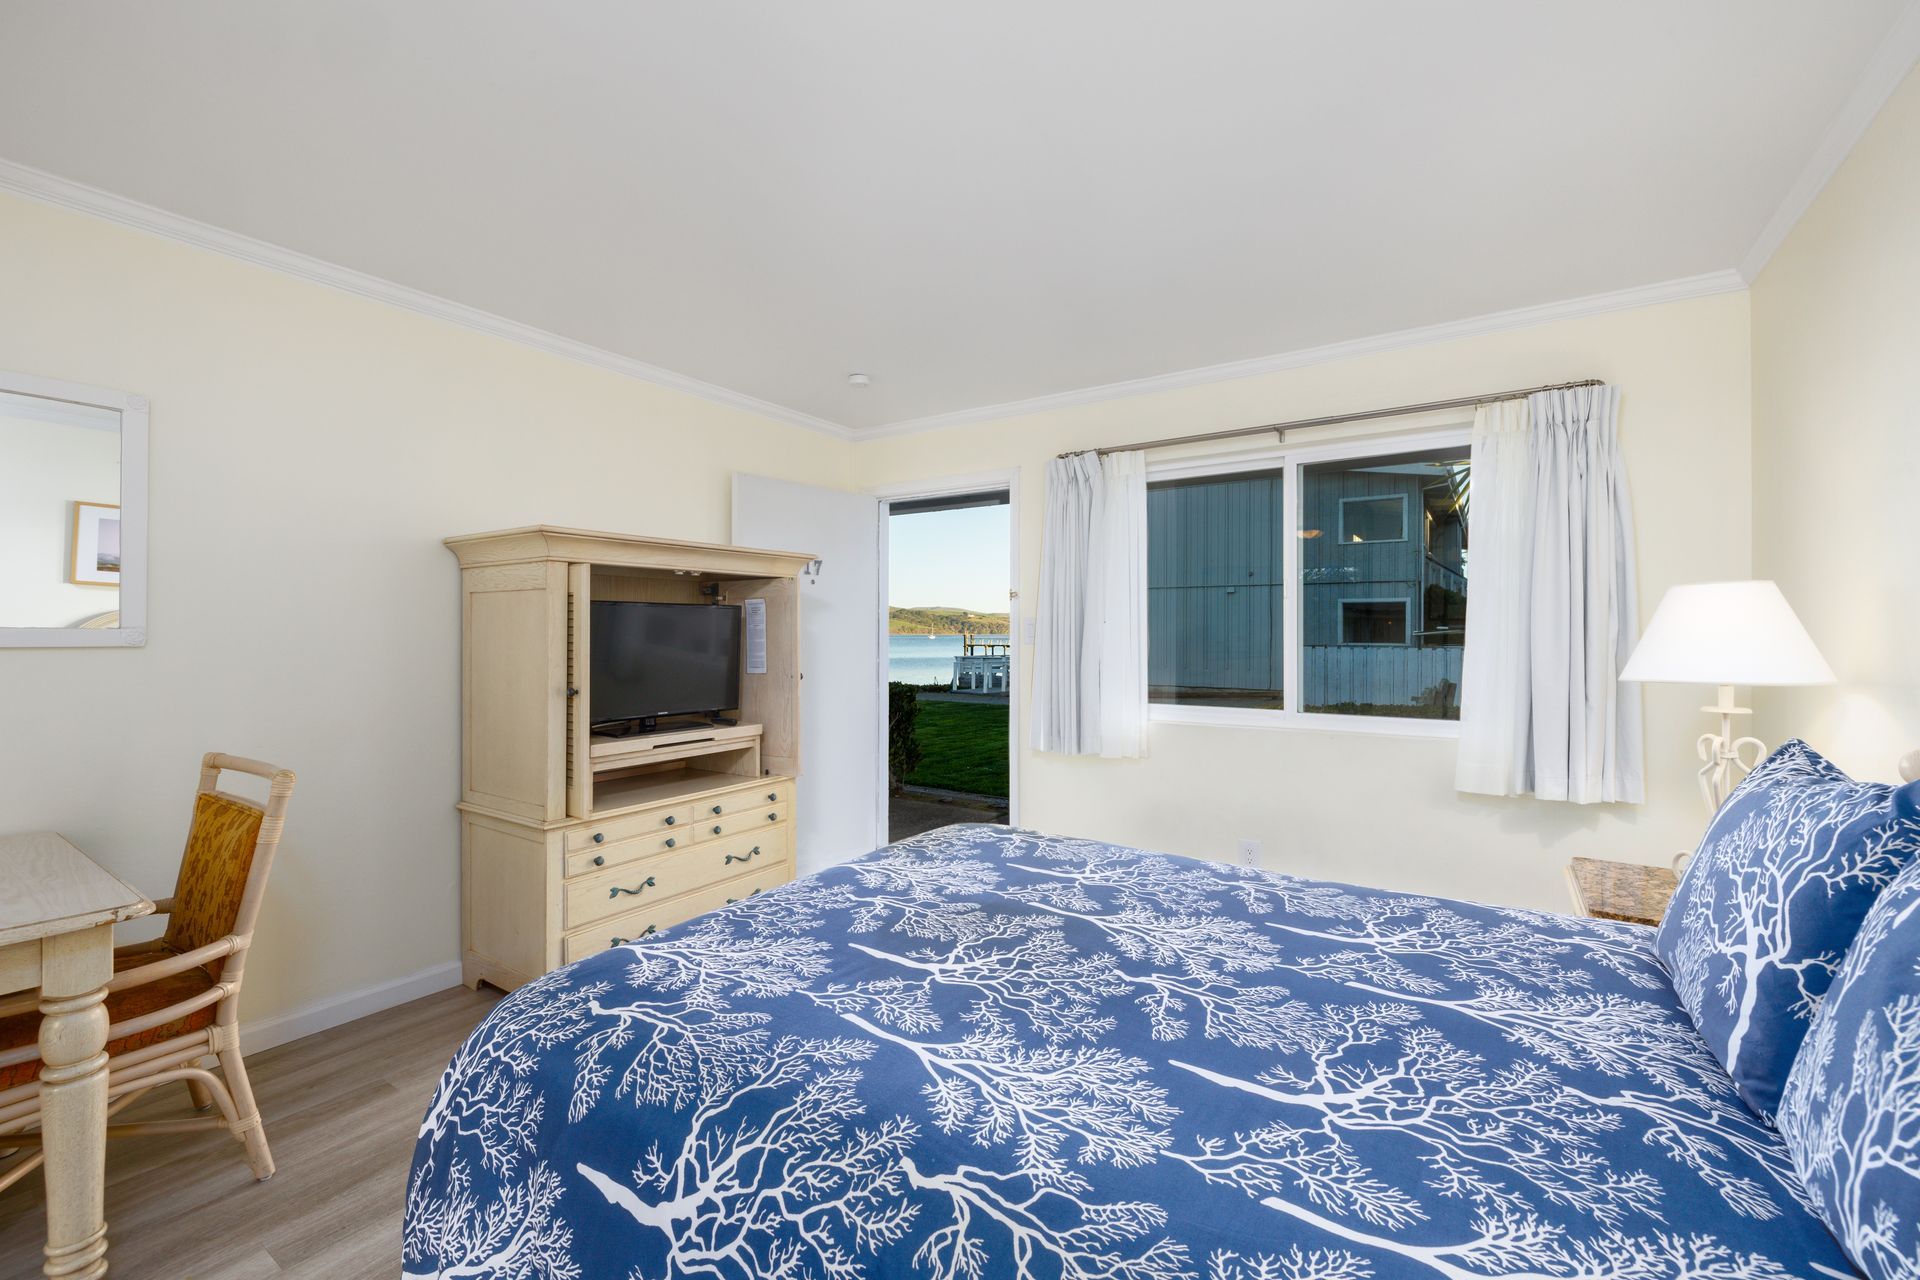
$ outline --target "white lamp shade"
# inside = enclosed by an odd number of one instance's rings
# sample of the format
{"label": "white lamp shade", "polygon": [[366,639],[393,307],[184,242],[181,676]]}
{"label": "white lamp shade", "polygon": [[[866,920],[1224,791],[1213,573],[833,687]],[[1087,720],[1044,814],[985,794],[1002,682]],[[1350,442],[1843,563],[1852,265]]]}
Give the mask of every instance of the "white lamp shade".
{"label": "white lamp shade", "polygon": [[1762,580],[1679,585],[1667,591],[1621,673],[1622,681],[1757,686],[1833,684],[1835,676],[1775,583]]}

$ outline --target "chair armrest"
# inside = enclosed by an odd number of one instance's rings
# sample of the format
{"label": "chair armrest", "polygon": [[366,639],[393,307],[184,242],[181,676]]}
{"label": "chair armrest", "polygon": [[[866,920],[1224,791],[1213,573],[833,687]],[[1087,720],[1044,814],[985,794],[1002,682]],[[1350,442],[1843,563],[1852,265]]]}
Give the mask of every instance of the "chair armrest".
{"label": "chair armrest", "polygon": [[[188,970],[245,949],[250,943],[250,937],[230,935],[204,947],[116,973],[107,985],[107,991],[112,992],[138,986]],[[39,1007],[39,990],[35,990],[11,996],[0,1002],[0,1018],[37,1011]],[[186,1003],[202,1007],[208,1001],[197,998]],[[0,1055],[0,1066],[8,1065],[7,1059]],[[118,954],[138,953],[129,951]]]}
{"label": "chair armrest", "polygon": [[[109,982],[107,990],[111,992],[137,986],[182,972],[245,949],[251,938],[230,935],[204,947],[116,973]],[[39,1008],[39,991],[35,989],[0,1000],[0,1018],[35,1011]],[[158,943],[143,943],[116,950],[118,955],[141,954],[141,948],[157,948]]]}
{"label": "chair armrest", "polygon": [[135,968],[116,973],[107,986],[110,992],[138,986],[179,973],[231,954],[246,947],[248,940],[236,935],[230,935],[203,947]]}
{"label": "chair armrest", "polygon": [[[114,948],[115,957],[141,954],[164,949],[166,945],[163,938],[155,938],[144,941],[119,945]],[[169,915],[174,907],[174,899],[170,897],[156,902],[154,910],[141,919],[156,919]]]}

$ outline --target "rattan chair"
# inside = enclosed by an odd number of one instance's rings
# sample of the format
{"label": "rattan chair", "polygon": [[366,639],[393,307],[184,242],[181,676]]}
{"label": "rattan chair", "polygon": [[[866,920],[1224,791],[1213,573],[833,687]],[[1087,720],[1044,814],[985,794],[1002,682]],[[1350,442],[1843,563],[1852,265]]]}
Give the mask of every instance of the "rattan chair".
{"label": "rattan chair", "polygon": [[[247,759],[210,752],[204,757],[186,846],[173,897],[156,903],[156,913],[168,917],[167,933],[160,939],[117,948],[106,1001],[109,1117],[158,1086],[184,1081],[198,1111],[218,1106],[219,1114],[109,1125],[109,1137],[225,1128],[243,1144],[247,1163],[257,1180],[267,1180],[275,1169],[240,1048],[237,1001],[245,962],[295,779],[292,772]],[[39,1165],[39,1071],[37,994],[0,1001],[0,1156],[10,1149],[26,1152],[0,1175],[1,1190]],[[223,770],[269,779],[269,795],[264,806],[216,789]]]}

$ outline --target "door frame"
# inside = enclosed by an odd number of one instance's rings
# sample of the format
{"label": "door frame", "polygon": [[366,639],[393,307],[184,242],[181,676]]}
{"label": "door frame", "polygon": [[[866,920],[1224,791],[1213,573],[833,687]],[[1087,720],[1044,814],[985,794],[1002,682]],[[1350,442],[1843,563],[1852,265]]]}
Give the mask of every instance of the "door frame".
{"label": "door frame", "polygon": [[[887,683],[891,506],[895,502],[959,496],[986,491],[1007,491],[1009,561],[1008,568],[1009,658],[1008,824],[1020,825],[1020,731],[1023,694],[1025,613],[1021,595],[1020,468],[868,487],[865,492],[880,501],[876,619],[880,637],[880,668],[877,675],[883,689]],[[888,834],[887,724],[884,699],[877,729],[881,779],[877,797],[876,819],[883,834]]]}

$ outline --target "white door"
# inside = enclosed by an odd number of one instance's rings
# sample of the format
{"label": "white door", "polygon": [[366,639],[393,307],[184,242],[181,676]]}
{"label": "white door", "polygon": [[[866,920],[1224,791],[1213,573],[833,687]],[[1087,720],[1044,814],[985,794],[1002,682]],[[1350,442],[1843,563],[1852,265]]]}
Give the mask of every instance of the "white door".
{"label": "white door", "polygon": [[803,574],[800,583],[801,651],[801,770],[797,809],[798,871],[802,874],[860,855],[886,842],[875,799],[885,792],[880,628],[878,624],[880,505],[878,498],[736,472],[732,492],[732,538],[736,545],[808,553],[821,559],[816,572]]}

